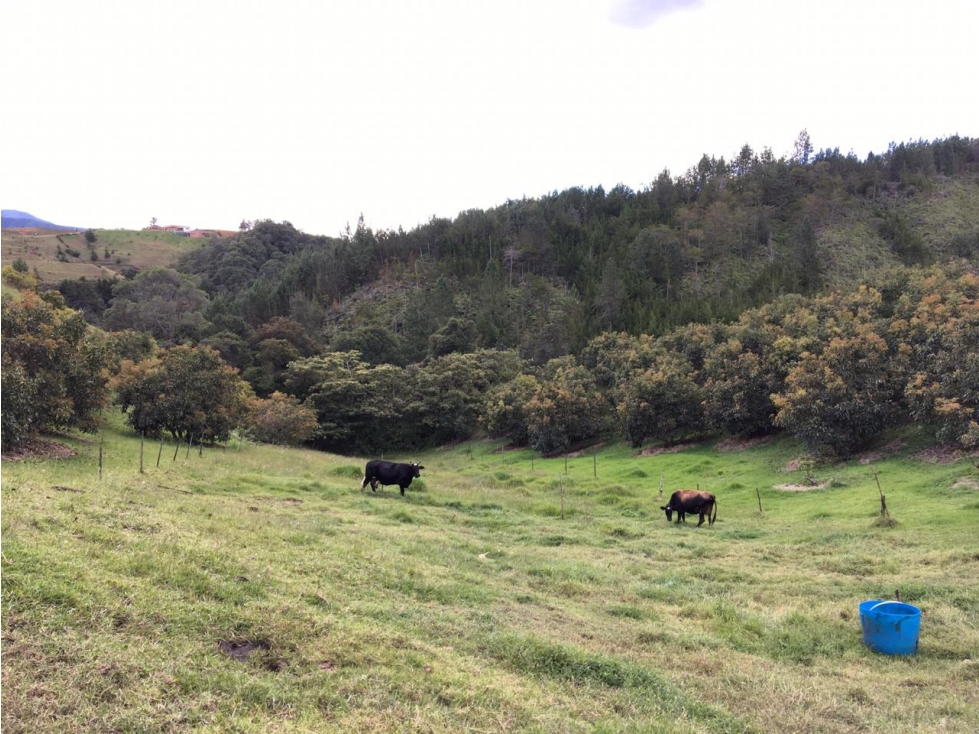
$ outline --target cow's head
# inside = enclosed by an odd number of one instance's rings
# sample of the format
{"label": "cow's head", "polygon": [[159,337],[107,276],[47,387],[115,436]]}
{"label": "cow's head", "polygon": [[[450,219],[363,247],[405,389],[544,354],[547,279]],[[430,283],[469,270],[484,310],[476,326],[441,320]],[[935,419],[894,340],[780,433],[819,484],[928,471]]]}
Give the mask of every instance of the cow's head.
{"label": "cow's head", "polygon": [[416,462],[410,464],[413,470],[413,477],[420,477],[420,470],[424,469],[425,467]]}
{"label": "cow's head", "polygon": [[668,522],[672,520],[672,514],[673,510],[672,506],[668,504],[668,505],[659,507],[660,509],[665,511]]}

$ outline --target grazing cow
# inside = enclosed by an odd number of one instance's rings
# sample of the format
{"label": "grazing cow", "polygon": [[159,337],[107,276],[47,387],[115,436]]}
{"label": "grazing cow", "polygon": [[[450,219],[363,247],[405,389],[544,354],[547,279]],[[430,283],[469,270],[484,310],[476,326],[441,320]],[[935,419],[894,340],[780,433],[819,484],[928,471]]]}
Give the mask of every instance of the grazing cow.
{"label": "grazing cow", "polygon": [[399,463],[381,460],[371,460],[366,465],[365,474],[362,484],[362,490],[369,482],[373,491],[376,491],[377,484],[386,485],[398,484],[403,497],[407,488],[411,483],[413,478],[420,477],[420,470],[425,468],[417,463]]}
{"label": "grazing cow", "polygon": [[698,513],[700,517],[698,527],[702,526],[706,515],[709,521],[709,526],[712,526],[716,518],[717,503],[715,496],[705,491],[693,490],[680,490],[673,493],[667,505],[660,508],[666,512],[667,521],[671,521],[673,512],[677,513],[676,523],[685,522],[685,514],[690,513]]}

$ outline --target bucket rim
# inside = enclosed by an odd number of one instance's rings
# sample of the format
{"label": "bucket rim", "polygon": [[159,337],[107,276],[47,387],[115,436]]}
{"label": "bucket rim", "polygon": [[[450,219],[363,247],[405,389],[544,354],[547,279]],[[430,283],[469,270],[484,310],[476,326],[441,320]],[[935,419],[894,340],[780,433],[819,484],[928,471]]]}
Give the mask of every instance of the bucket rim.
{"label": "bucket rim", "polygon": [[897,616],[916,616],[921,614],[921,609],[908,603],[894,600],[869,600],[860,604],[860,610],[865,613],[886,614]]}

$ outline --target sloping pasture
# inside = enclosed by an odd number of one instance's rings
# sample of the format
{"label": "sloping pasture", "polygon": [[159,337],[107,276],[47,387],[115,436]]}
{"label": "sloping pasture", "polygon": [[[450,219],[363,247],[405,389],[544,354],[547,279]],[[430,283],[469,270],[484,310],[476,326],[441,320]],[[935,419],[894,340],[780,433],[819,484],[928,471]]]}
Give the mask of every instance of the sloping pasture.
{"label": "sloping pasture", "polygon": [[[71,459],[4,461],[2,489],[3,639],[3,732],[323,732],[973,732],[979,730],[979,479],[970,460],[927,464],[908,446],[874,461],[816,468],[821,490],[789,492],[774,487],[803,477],[784,470],[800,452],[790,440],[724,453],[711,443],[649,457],[617,443],[572,457],[543,460],[484,441],[396,459],[419,459],[427,467],[402,499],[395,488],[360,490],[363,460],[267,446],[182,448],[146,443],[141,474],[138,441],[116,425],[104,431],[104,469],[98,478],[99,440],[83,436],[59,438],[77,452]],[[912,658],[887,658],[862,645],[857,607],[865,599],[892,598],[895,590],[923,610],[920,651]],[[669,525],[659,507],[672,490],[699,486],[718,495],[718,521],[712,528]],[[879,503],[875,466],[895,525],[876,525]]]}
{"label": "sloping pasture", "polygon": [[[36,272],[42,283],[56,284],[65,279],[85,278],[92,280],[118,277],[126,270],[132,268],[140,271],[152,267],[172,267],[182,253],[202,247],[207,240],[190,238],[167,232],[140,230],[95,230],[97,241],[90,246],[81,233],[58,232],[47,230],[33,230],[25,231],[8,229],[2,231],[2,265],[11,265],[18,259],[24,260],[31,272]],[[65,261],[58,260],[57,253],[59,246],[65,253],[70,253]],[[92,261],[90,254],[93,248],[98,258]]]}

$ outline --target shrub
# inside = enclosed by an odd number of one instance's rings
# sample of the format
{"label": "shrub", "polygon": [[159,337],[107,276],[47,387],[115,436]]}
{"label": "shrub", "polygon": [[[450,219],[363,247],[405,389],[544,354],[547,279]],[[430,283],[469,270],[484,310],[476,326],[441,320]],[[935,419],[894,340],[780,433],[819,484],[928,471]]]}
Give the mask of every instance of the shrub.
{"label": "shrub", "polygon": [[16,445],[36,432],[73,427],[92,432],[99,424],[101,411],[108,402],[108,367],[111,362],[111,353],[104,335],[86,324],[78,312],[64,307],[59,294],[51,291],[43,297],[26,290],[19,299],[4,298],[2,313],[2,444],[5,449]]}
{"label": "shrub", "polygon": [[249,428],[256,439],[265,443],[289,445],[298,445],[310,439],[317,425],[315,412],[299,404],[297,399],[275,391],[268,399],[257,399],[253,404],[249,417]]}
{"label": "shrub", "polygon": [[199,441],[227,440],[231,431],[245,420],[253,394],[234,369],[227,365],[216,351],[208,347],[177,346],[137,363],[125,359],[113,382],[122,410],[127,413],[127,423],[137,431],[157,435],[167,432],[179,439],[193,437]]}
{"label": "shrub", "polygon": [[480,422],[488,433],[494,437],[506,437],[515,445],[526,445],[528,441],[528,415],[526,407],[539,385],[536,379],[529,375],[520,375],[509,382],[496,388],[484,405]]}
{"label": "shrub", "polygon": [[554,360],[554,378],[540,384],[527,406],[529,443],[536,451],[545,454],[567,449],[574,442],[592,438],[600,434],[608,426],[608,408],[605,400],[588,370],[565,360]]}

